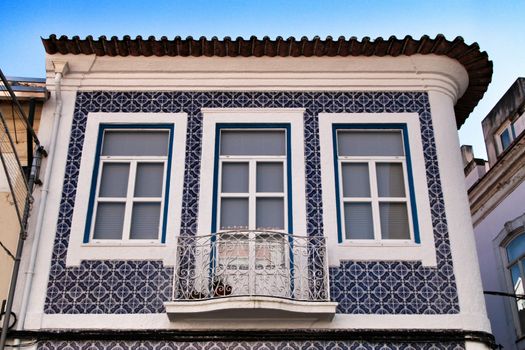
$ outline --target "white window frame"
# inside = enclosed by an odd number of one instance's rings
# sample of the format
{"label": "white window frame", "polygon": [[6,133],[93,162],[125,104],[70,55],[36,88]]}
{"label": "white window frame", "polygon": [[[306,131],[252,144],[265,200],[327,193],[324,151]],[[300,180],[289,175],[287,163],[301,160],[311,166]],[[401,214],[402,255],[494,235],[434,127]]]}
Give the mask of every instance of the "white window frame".
{"label": "white window frame", "polygon": [[[220,152],[222,137],[220,139],[218,145],[218,167],[217,196],[216,223],[217,223],[216,232],[226,232],[238,229],[247,231],[248,246],[246,252],[247,256],[239,256],[235,257],[229,256],[227,258],[233,258],[237,268],[241,265],[246,265],[248,271],[256,272],[257,256],[257,246],[256,248],[257,233],[267,230],[271,232],[267,234],[272,235],[271,231],[276,232],[288,232],[288,176],[287,165],[288,149],[287,145],[288,141],[288,129],[279,127],[271,128],[254,128],[249,126],[245,128],[229,128],[225,127],[220,129],[221,136],[223,131],[237,131],[241,132],[250,131],[283,131],[284,143],[284,155],[222,155]],[[258,198],[283,198],[283,228],[257,228],[256,222],[257,218],[256,212],[257,208],[256,203]],[[221,228],[221,204],[223,198],[248,198],[248,227],[235,227]],[[222,192],[223,163],[248,163],[248,192],[244,193]],[[257,163],[282,163],[283,192],[257,192]],[[256,289],[256,273],[249,273],[248,289],[252,294]],[[289,253],[283,249],[279,257],[280,261],[289,261]],[[219,261],[221,253],[219,249],[218,255]],[[286,239],[283,235],[280,239]],[[226,276],[228,273],[226,267]]]}
{"label": "white window frame", "polygon": [[509,136],[510,140],[509,145],[514,141],[515,137],[513,127],[513,123],[512,123],[508,120],[503,123],[503,124],[496,132],[495,137],[498,150],[498,155],[502,153],[507,149],[503,147],[503,145],[501,139],[501,137],[505,131],[508,131]]}
{"label": "white window frame", "polygon": [[[414,233],[411,202],[410,199],[410,189],[408,179],[406,160],[406,156],[342,156],[338,155],[338,165],[339,181],[338,186],[340,202],[341,232],[344,240],[356,243],[366,241],[414,241]],[[374,239],[350,239],[346,238],[346,231],[344,215],[344,204],[353,202],[358,203],[371,203],[372,213]],[[409,224],[409,238],[405,239],[383,239],[381,233],[380,211],[379,207],[381,202],[390,203],[406,203],[408,226]],[[405,197],[379,197],[378,191],[376,167],[378,163],[397,163],[402,165],[405,195]],[[342,166],[349,163],[368,164],[368,168],[370,191],[370,197],[344,197],[343,190],[343,177]],[[370,132],[377,131],[399,131],[403,142],[403,152],[405,152],[405,146],[403,136],[403,130],[399,129],[337,129],[337,136],[341,130],[364,131]]]}
{"label": "white window frame", "polygon": [[[426,164],[423,149],[420,120],[418,113],[392,113],[388,112],[378,113],[324,113],[319,113],[319,127],[321,158],[323,214],[324,222],[324,230],[327,241],[328,257],[330,266],[339,266],[341,261],[352,260],[375,261],[395,260],[400,261],[421,261],[424,266],[437,266],[434,232],[432,221],[429,193],[426,172]],[[334,163],[334,147],[333,124],[405,124],[406,126],[410,155],[414,195],[417,205],[418,228],[420,240],[419,244],[412,240],[399,240],[395,239],[383,240],[345,240],[339,242],[337,233],[338,227],[337,215],[338,211],[336,191],[336,163]]]}
{"label": "white window frame", "polygon": [[[307,234],[306,215],[306,203],[304,194],[306,190],[304,151],[304,108],[259,108],[201,108],[203,124],[203,134],[211,137],[203,137],[202,144],[200,191],[197,235],[210,235],[211,231],[217,228],[217,223],[212,224],[213,212],[213,203],[214,185],[210,178],[214,171],[216,164],[215,152],[216,144],[216,139],[210,135],[215,135],[217,128],[217,124],[262,124],[290,124],[290,144],[286,146],[290,152],[290,163],[287,167],[291,170],[293,198],[290,209],[293,214],[290,218],[294,235],[303,236]],[[287,188],[287,193],[290,194],[290,188]],[[288,225],[286,230],[291,231]]]}
{"label": "white window frame", "polygon": [[[509,262],[507,249],[510,244],[521,235],[525,235],[525,231],[522,230],[514,233],[511,238],[507,241],[503,248],[504,252],[505,262],[504,269],[505,267],[506,278],[508,282],[508,289],[511,294],[515,294],[514,284],[512,280],[512,274],[511,269],[517,264],[520,272],[522,286],[525,281],[525,270],[523,266],[525,262],[525,251],[513,261]],[[522,329],[519,317],[519,310],[517,306],[517,302],[525,303],[525,300],[521,299],[511,299],[511,305],[514,322],[515,329],[519,339],[525,334],[525,329]]]}
{"label": "white window frame", "polygon": [[[176,254],[172,254],[176,249],[178,236],[180,232],[180,223],[182,204],[185,164],[186,139],[188,115],[184,113],[149,113],[139,112],[135,113],[121,112],[92,112],[88,114],[76,192],[75,206],[71,226],[71,232],[66,261],[66,266],[77,266],[84,260],[161,260],[166,266],[174,266],[176,262]],[[165,231],[165,244],[158,241],[154,242],[138,239],[126,241],[120,240],[94,240],[84,243],[85,226],[88,219],[89,203],[94,164],[99,156],[96,151],[100,124],[122,125],[141,124],[174,124],[171,160],[172,164],[169,176],[169,191],[166,195],[169,200],[167,211]],[[52,229],[56,231],[56,220]],[[64,159],[64,169],[66,164]],[[97,181],[97,185],[101,182]]]}
{"label": "white window frame", "polygon": [[[510,268],[515,264],[525,260],[525,252],[516,259],[509,263],[507,248],[513,240],[525,234],[525,214],[523,214],[505,223],[504,227],[493,240],[493,247],[496,256],[500,258],[500,264],[496,265],[498,280],[499,284],[504,288],[506,288],[507,292],[513,294],[514,290]],[[525,328],[523,331],[521,328],[518,311],[515,299],[511,298],[505,298],[506,302],[504,303],[505,309],[505,316],[508,324],[513,324],[517,341],[521,339],[525,336]],[[519,265],[520,273],[524,282],[525,270],[521,263]]]}
{"label": "white window frame", "polygon": [[[97,179],[89,237],[92,243],[112,241],[120,241],[124,243],[130,243],[139,241],[143,243],[160,243],[163,229],[164,213],[166,194],[167,174],[167,168],[170,146],[168,142],[168,148],[166,151],[166,156],[124,156],[98,155],[99,165]],[[99,203],[112,203],[125,203],[125,208],[122,237],[121,239],[95,239],[94,236],[96,217],[99,205]],[[130,239],[133,203],[160,203],[159,226],[156,239]],[[163,176],[161,193],[161,197],[134,197],[137,166],[138,163],[163,163]],[[102,173],[105,163],[129,164],[128,183],[126,197],[100,197],[100,188],[102,180]],[[136,132],[149,132],[162,131],[168,133],[168,140],[171,140],[171,130],[164,128],[155,129],[157,128],[146,129],[138,127],[132,128],[109,128],[104,130],[104,134],[100,141],[103,146],[103,140],[107,132],[131,131]]]}
{"label": "white window frame", "polygon": [[521,111],[523,112],[516,114],[516,115],[512,123],[515,138],[518,138],[525,130],[525,111]]}
{"label": "white window frame", "polygon": [[[236,128],[232,129],[228,128],[221,128],[221,133],[224,131],[249,131],[253,130],[260,131],[273,131],[280,130],[284,131],[285,143],[285,154],[281,156],[271,155],[243,155],[239,156],[233,155],[221,155],[219,152],[219,162],[217,190],[218,200],[216,217],[217,215],[217,232],[233,230],[237,228],[231,228],[221,229],[221,208],[222,198],[248,198],[248,227],[242,227],[237,229],[256,230],[256,200],[259,198],[283,198],[284,217],[283,229],[269,228],[262,228],[259,230],[267,230],[287,232],[288,228],[288,190],[287,167],[287,149],[286,145],[287,135],[287,129],[278,128]],[[222,192],[222,172],[224,163],[248,163],[249,172],[248,177],[248,193],[240,193]],[[257,182],[257,163],[281,163],[283,166],[283,192],[257,192],[256,188]]]}

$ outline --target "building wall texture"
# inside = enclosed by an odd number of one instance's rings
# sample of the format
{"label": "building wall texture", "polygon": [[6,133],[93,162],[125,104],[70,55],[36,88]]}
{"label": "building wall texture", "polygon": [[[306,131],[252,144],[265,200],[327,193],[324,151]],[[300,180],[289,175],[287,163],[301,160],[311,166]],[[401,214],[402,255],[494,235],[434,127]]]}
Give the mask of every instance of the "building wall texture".
{"label": "building wall texture", "polygon": [[437,314],[458,313],[459,309],[440,177],[427,94],[416,92],[360,92],[356,93],[342,92],[194,92],[79,92],[76,102],[55,242],[45,309],[45,313],[163,313],[163,303],[171,298],[173,269],[162,265],[160,261],[85,261],[78,267],[66,267],[65,260],[67,252],[86,122],[90,112],[130,112],[167,113],[186,112],[189,116],[187,135],[183,204],[180,235],[195,235],[197,228],[202,130],[201,108],[306,108],[304,120],[307,220],[308,235],[323,235],[323,213],[320,180],[320,156],[317,112],[385,113],[414,112],[419,114],[431,207],[437,258],[437,268],[425,267],[419,262],[371,261],[346,261],[330,269],[331,299],[339,303],[337,312],[364,314]]}

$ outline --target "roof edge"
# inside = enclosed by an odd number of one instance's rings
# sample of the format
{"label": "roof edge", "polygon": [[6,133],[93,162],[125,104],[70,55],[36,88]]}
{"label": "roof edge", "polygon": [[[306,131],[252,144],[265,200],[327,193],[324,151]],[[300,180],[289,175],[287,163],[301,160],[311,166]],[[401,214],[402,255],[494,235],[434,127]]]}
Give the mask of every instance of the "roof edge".
{"label": "roof edge", "polygon": [[299,39],[292,37],[285,39],[279,36],[274,39],[264,36],[261,40],[254,35],[247,39],[238,37],[234,40],[229,37],[219,39],[215,36],[209,39],[203,36],[198,39],[189,36],[184,39],[179,36],[169,39],[164,36],[157,40],[153,35],[144,40],[140,35],[133,39],[127,35],[120,39],[114,35],[109,39],[104,35],[95,40],[91,35],[83,39],[77,36],[69,37],[52,35],[47,38],[41,38],[47,54],[63,54],[109,56],[128,56],[213,57],[347,57],[363,56],[392,57],[420,54],[426,55],[431,54],[445,56],[458,61],[466,69],[469,79],[469,84],[465,92],[455,105],[456,124],[459,129],[485,93],[492,78],[493,66],[486,52],[481,51],[477,43],[466,44],[463,38],[458,36],[450,42],[440,33],[434,38],[424,35],[419,39],[415,39],[408,35],[401,39],[391,35],[388,39],[364,37],[360,40],[355,37],[346,38],[341,36],[334,40],[330,35],[323,39],[317,36],[310,39],[304,36]]}

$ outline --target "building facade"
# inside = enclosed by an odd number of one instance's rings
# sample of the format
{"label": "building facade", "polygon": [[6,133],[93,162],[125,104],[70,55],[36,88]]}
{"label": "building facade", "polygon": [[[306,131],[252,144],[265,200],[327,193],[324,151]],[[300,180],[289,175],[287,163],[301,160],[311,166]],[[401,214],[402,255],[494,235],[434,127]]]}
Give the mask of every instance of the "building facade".
{"label": "building facade", "polygon": [[478,254],[484,258],[480,260],[483,285],[486,295],[487,309],[496,341],[508,349],[523,349],[525,345],[522,341],[525,329],[524,306],[523,271],[521,263],[525,249],[523,243],[525,228],[524,172],[525,146],[525,78],[518,78],[482,122],[488,157],[488,162],[474,158],[472,152],[467,152],[465,173],[467,177],[467,184]]}
{"label": "building facade", "polygon": [[493,65],[476,45],[466,45],[460,37],[450,42],[443,37],[365,40],[349,39],[210,39],[83,39],[52,36],[44,40],[49,87],[54,96],[45,107],[41,122],[53,124],[53,116],[60,118],[56,129],[41,129],[41,140],[55,140],[50,188],[43,221],[32,242],[38,247],[33,278],[27,278],[18,302],[21,311],[17,337],[37,339],[39,349],[92,348],[300,349],[313,348],[479,349],[491,346],[490,326],[486,315],[469,216],[457,131],[487,89]]}
{"label": "building facade", "polygon": [[[7,298],[12,272],[14,258],[16,250],[18,237],[20,233],[20,226],[14,206],[14,202],[3,167],[0,173],[0,217],[0,242],[4,246],[0,248],[0,290],[0,303],[4,303]],[[27,167],[31,162],[32,146],[31,139],[28,152],[28,143],[27,128],[18,115],[18,111],[3,84],[0,87],[0,112],[5,120],[22,166]],[[9,77],[9,82],[21,107],[28,115],[32,107],[34,111],[33,128],[38,130],[43,103],[47,100],[48,94],[45,88],[45,79]],[[2,139],[1,143],[8,143],[8,139]]]}

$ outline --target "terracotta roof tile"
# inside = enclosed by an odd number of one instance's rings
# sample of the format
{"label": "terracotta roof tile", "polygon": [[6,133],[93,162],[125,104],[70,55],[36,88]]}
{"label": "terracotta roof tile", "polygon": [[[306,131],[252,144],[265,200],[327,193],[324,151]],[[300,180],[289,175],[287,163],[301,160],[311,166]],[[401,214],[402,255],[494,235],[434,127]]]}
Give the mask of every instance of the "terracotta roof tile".
{"label": "terracotta roof tile", "polygon": [[238,37],[233,41],[229,36],[223,39],[202,37],[195,39],[190,36],[184,39],[178,36],[170,40],[164,36],[159,40],[152,36],[144,40],[140,35],[133,39],[127,35],[120,39],[114,36],[109,39],[104,36],[94,39],[91,35],[82,40],[77,36],[71,37],[51,35],[42,39],[47,54],[79,54],[103,56],[187,56],[249,57],[279,57],[366,56],[393,56],[420,54],[431,54],[442,55],[455,59],[466,68],[469,78],[469,85],[465,93],[457,102],[455,110],[458,129],[483,96],[487,89],[492,77],[493,68],[486,52],[481,52],[477,42],[468,46],[460,36],[449,42],[441,33],[434,38],[424,36],[417,40],[409,36],[399,39],[392,35],[386,40],[380,37],[372,40],[367,36],[361,39],[340,37],[335,40],[331,37],[323,39],[316,36],[310,40],[304,36],[299,39],[292,37],[285,39],[278,37],[274,40],[266,36],[261,39],[253,36],[248,39]]}

